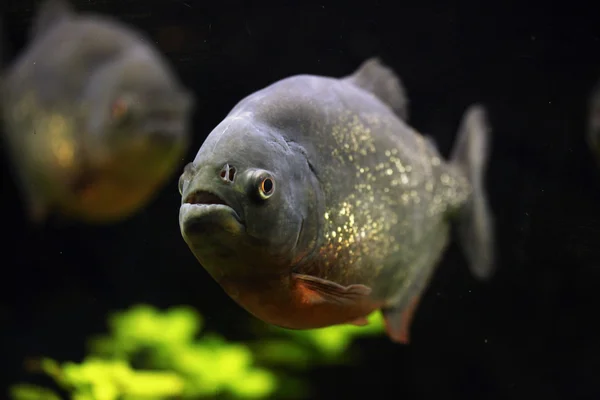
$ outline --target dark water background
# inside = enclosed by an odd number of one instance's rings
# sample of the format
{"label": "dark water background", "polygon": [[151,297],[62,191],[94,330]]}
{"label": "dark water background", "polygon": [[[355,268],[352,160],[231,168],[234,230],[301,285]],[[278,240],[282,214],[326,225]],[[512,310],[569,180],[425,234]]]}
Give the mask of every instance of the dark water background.
{"label": "dark water background", "polygon": [[[409,348],[390,343],[385,337],[357,341],[363,352],[362,362],[356,367],[318,368],[309,374],[319,398],[352,397],[360,390],[377,397],[411,399],[447,398],[518,399],[536,395],[546,400],[600,398],[600,329],[597,324],[600,271],[600,172],[584,142],[587,97],[600,74],[600,27],[595,6],[576,8],[575,3],[447,2],[251,2],[175,0],[77,0],[75,8],[111,14],[149,34],[174,65],[182,80],[194,90],[200,102],[194,118],[194,143],[185,161],[190,161],[208,133],[241,98],[281,78],[300,73],[336,76],[349,74],[366,58],[377,54],[402,77],[411,101],[410,124],[434,137],[444,155],[449,153],[461,115],[469,103],[480,102],[487,106],[494,133],[488,188],[497,223],[499,270],[491,284],[481,284],[469,275],[463,256],[454,244],[449,250],[421,304],[413,326],[413,343]],[[125,222],[107,227],[57,226],[34,230],[28,227],[6,160],[2,157],[0,295],[0,386],[27,377],[21,366],[24,357],[46,355],[62,360],[82,358],[85,337],[105,331],[106,313],[141,302],[161,307],[190,303],[206,317],[207,329],[217,330],[230,339],[248,339],[248,315],[234,304],[194,259],[179,233],[177,175],[150,206]],[[32,0],[8,0],[2,5],[11,52],[18,52],[24,45],[33,7]]]}

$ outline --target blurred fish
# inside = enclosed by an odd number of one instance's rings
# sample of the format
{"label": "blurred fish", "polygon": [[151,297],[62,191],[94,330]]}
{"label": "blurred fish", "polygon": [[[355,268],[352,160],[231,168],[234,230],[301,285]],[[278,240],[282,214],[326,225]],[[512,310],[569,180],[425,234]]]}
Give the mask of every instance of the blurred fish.
{"label": "blurred fish", "polygon": [[452,220],[457,223],[458,238],[465,251],[473,274],[483,280],[493,273],[493,221],[484,192],[483,177],[486,168],[489,134],[484,108],[476,105],[466,111],[450,161],[444,161],[432,141],[407,125],[407,100],[401,81],[376,58],[365,61],[355,73],[342,79],[305,75],[285,78],[243,99],[209,135],[192,162],[186,166],[178,184],[182,198],[179,219],[182,236],[200,263],[235,301],[258,318],[272,324],[291,329],[310,329],[345,323],[366,324],[366,315],[381,308],[391,340],[408,344],[411,317],[448,242]]}
{"label": "blurred fish", "polygon": [[2,110],[6,145],[31,221],[44,221],[50,212],[55,212],[90,223],[112,222],[127,217],[148,203],[181,164],[189,142],[189,119],[195,98],[180,85],[166,61],[143,35],[109,18],[91,14],[77,14],[65,0],[46,0],[40,7],[32,26],[30,44],[2,76]]}

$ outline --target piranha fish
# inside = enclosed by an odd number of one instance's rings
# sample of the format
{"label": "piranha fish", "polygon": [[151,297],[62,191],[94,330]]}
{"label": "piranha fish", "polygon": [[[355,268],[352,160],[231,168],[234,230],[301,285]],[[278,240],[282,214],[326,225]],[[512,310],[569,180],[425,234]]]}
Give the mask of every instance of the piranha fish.
{"label": "piranha fish", "polygon": [[484,107],[476,105],[469,107],[462,121],[450,161],[443,160],[432,140],[407,125],[408,103],[402,81],[376,57],[365,61],[353,74],[340,79],[302,74],[283,79],[242,99],[204,141],[194,160],[185,167],[178,184],[182,199],[179,216],[181,234],[196,258],[231,298],[256,317],[268,323],[290,329],[309,329],[347,323],[364,326],[370,313],[381,309],[389,336],[394,342],[409,343],[410,325],[421,295],[426,289],[450,237],[453,222],[473,274],[484,281],[494,272],[493,218],[484,191],[484,175],[488,157],[489,127]]}
{"label": "piranha fish", "polygon": [[92,14],[78,14],[65,0],[47,0],[41,4],[33,23],[28,46],[2,74],[0,88],[4,143],[28,214],[32,222],[43,222],[53,212],[89,223],[109,223],[129,216],[149,202],[158,191],[183,163],[183,157],[189,146],[189,119],[194,101],[193,95],[180,85],[166,61],[143,35],[109,18]]}

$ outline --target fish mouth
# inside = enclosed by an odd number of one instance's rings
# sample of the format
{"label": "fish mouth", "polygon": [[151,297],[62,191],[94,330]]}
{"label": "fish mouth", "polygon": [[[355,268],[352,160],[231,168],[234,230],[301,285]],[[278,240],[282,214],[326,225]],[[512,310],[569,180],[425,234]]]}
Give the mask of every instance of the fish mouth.
{"label": "fish mouth", "polygon": [[186,196],[180,208],[180,214],[179,218],[181,228],[184,233],[202,233],[205,231],[220,227],[232,233],[239,233],[244,227],[242,220],[237,212],[221,197],[211,192],[203,190],[195,190]]}
{"label": "fish mouth", "polygon": [[223,205],[227,206],[231,208],[222,198],[217,195],[207,191],[201,190],[197,190],[187,195],[184,200],[184,204],[189,204],[201,206],[204,205]]}

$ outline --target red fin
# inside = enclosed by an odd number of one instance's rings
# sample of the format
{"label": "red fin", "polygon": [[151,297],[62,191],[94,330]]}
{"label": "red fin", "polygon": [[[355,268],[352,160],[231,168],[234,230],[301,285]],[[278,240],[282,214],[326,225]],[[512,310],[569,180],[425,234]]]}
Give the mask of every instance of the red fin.
{"label": "red fin", "polygon": [[364,326],[369,324],[369,323],[366,317],[361,317],[349,322],[349,324],[350,324],[358,326]]}
{"label": "red fin", "polygon": [[420,298],[418,295],[412,299],[407,307],[403,310],[395,309],[391,308],[382,310],[384,316],[386,331],[392,341],[407,345],[410,341],[410,329],[415,312],[417,310]]}
{"label": "red fin", "polygon": [[312,276],[300,274],[291,274],[301,296],[302,301],[308,304],[331,303],[335,303],[341,305],[352,306],[360,302],[371,293],[371,289],[365,285],[359,284],[354,284],[347,286],[343,286],[331,281]]}

